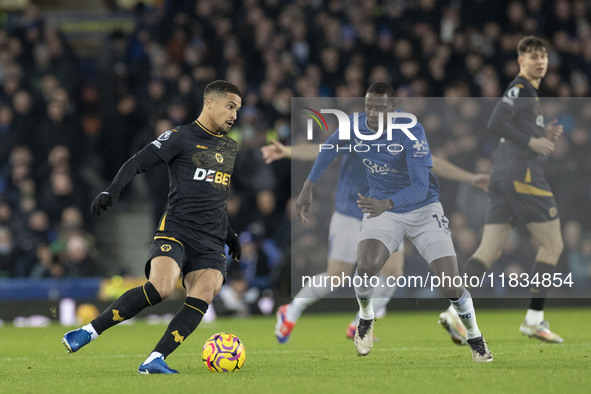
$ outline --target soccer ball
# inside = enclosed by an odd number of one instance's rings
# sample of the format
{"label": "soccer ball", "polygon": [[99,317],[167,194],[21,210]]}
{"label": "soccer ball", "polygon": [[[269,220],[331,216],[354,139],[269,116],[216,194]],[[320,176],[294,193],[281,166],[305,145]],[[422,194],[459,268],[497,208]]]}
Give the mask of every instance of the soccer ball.
{"label": "soccer ball", "polygon": [[202,352],[202,360],[209,371],[214,372],[230,372],[239,370],[245,362],[245,350],[244,346],[239,338],[229,333],[216,333],[209,338],[204,344]]}

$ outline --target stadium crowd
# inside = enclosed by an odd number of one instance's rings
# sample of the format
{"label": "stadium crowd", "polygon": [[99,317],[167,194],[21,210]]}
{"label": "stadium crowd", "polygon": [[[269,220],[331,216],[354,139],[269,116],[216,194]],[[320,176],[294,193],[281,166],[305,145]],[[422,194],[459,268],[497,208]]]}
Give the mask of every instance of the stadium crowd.
{"label": "stadium crowd", "polygon": [[[65,277],[103,275],[88,209],[92,196],[113,178],[118,168],[133,152],[173,125],[192,122],[201,108],[203,87],[213,79],[227,79],[243,91],[243,108],[230,136],[241,144],[228,205],[231,226],[241,235],[245,250],[241,264],[229,271],[229,279],[246,282],[234,288],[239,297],[250,286],[289,294],[291,207],[291,164],[286,160],[264,165],[259,149],[273,139],[290,144],[290,98],[323,96],[362,97],[370,82],[385,80],[397,88],[400,97],[499,97],[518,71],[514,47],[524,34],[539,34],[551,43],[549,71],[541,86],[541,97],[589,97],[591,72],[591,10],[585,0],[460,1],[282,0],[198,1],[167,1],[165,7],[138,6],[133,10],[137,27],[130,35],[117,31],[110,33],[95,58],[82,62],[63,33],[46,22],[43,13],[33,5],[8,19],[0,34],[0,277]],[[573,271],[578,277],[591,278],[591,155],[591,134],[589,128],[565,125],[565,133],[547,162],[547,175],[556,194],[566,246],[556,272]],[[460,264],[475,251],[483,224],[482,209],[485,196],[469,186],[442,182],[441,200],[449,217]],[[434,153],[470,171],[490,172],[497,140],[483,129],[440,132],[425,126]],[[527,272],[534,253],[526,232],[515,231],[496,269]],[[165,167],[148,179],[154,220],[158,219],[164,207],[168,186]],[[420,270],[420,258],[413,248],[407,248],[407,268]],[[305,249],[311,252],[326,249],[323,237],[306,240]],[[591,104],[584,106],[583,119],[591,119]],[[293,263],[314,265],[302,257]],[[322,265],[326,256],[319,256],[317,264]]]}

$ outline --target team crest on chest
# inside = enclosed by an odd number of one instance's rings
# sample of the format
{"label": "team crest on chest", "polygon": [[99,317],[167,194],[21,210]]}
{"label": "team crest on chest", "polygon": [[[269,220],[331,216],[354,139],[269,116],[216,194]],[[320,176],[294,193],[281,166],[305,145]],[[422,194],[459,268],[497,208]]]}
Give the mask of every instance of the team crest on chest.
{"label": "team crest on chest", "polygon": [[222,155],[220,154],[222,153],[216,153],[215,156],[216,161],[221,164],[222,162],[223,164],[224,159]]}

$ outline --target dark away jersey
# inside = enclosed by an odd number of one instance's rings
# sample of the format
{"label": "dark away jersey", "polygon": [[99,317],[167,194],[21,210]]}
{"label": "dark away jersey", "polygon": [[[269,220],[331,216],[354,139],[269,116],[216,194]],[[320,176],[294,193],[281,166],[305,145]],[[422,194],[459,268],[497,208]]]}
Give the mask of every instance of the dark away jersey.
{"label": "dark away jersey", "polygon": [[489,129],[497,134],[502,136],[511,133],[513,141],[504,137],[500,139],[495,163],[492,176],[493,180],[521,177],[521,173],[528,167],[533,171],[541,171],[543,156],[535,152],[527,146],[530,137],[538,138],[545,136],[544,127],[544,118],[537,90],[523,76],[517,76],[510,84],[502,98],[496,105],[489,121]]}
{"label": "dark away jersey", "polygon": [[238,147],[235,141],[224,135],[213,134],[198,122],[196,121],[190,124],[179,126],[162,134],[159,138],[151,143],[152,148],[161,159],[167,163],[169,169],[170,187],[168,199],[168,208],[159,225],[158,231],[177,233],[180,242],[188,242],[194,249],[207,250],[216,250],[223,249],[227,232],[227,214],[226,201]]}

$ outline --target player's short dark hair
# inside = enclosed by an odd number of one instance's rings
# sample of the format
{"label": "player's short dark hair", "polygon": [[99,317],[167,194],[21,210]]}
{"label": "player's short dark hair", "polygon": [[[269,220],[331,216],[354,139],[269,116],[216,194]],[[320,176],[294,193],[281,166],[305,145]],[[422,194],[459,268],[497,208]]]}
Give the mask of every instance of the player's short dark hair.
{"label": "player's short dark hair", "polygon": [[388,97],[395,97],[396,93],[395,90],[389,83],[385,82],[373,82],[369,87],[366,92],[366,94],[370,93],[382,95],[386,95]]}
{"label": "player's short dark hair", "polygon": [[231,93],[241,97],[241,93],[238,87],[231,83],[223,80],[217,80],[208,84],[205,88],[204,93],[204,97],[205,97],[212,93],[221,94]]}
{"label": "player's short dark hair", "polygon": [[522,56],[527,53],[532,51],[541,50],[544,52],[548,52],[549,47],[546,41],[541,38],[534,36],[530,35],[522,38],[519,42],[517,46],[517,50],[518,56]]}

